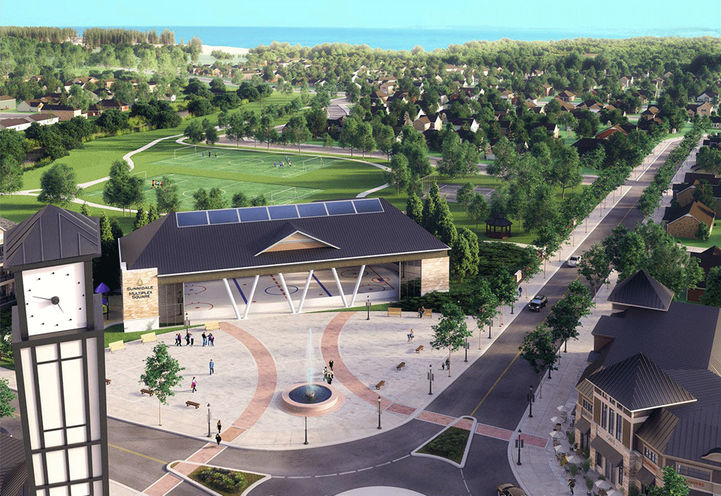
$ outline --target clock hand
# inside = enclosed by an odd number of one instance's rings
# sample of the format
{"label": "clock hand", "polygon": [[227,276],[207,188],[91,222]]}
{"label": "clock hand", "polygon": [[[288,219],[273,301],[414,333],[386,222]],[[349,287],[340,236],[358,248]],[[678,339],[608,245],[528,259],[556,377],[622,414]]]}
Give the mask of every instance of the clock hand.
{"label": "clock hand", "polygon": [[33,296],[33,298],[41,299],[49,301],[52,301],[52,298],[48,298],[36,296]]}
{"label": "clock hand", "polygon": [[58,302],[56,305],[60,310],[62,314],[63,313],[64,315],[64,311],[63,310],[59,304]]}

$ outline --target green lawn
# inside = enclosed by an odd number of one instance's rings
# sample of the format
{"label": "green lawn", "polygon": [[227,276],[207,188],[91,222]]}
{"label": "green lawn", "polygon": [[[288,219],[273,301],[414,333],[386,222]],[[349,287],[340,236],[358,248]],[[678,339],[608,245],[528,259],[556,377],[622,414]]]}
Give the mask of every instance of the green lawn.
{"label": "green lawn", "polygon": [[418,450],[417,452],[446,458],[457,463],[461,463],[469,437],[470,431],[456,427],[450,427]]}
{"label": "green lawn", "polygon": [[714,246],[721,246],[721,221],[715,221],[713,229],[708,240],[702,241],[702,240],[682,238],[675,238],[680,243],[689,246],[695,247],[708,248]]}
{"label": "green lawn", "polygon": [[[104,332],[104,347],[108,347],[110,342],[121,341],[128,342],[140,339],[140,336],[148,332],[154,332],[158,335],[176,331],[184,330],[184,326],[171,327],[156,329],[152,331],[128,332],[127,333],[123,331],[123,324],[114,324],[114,325],[107,327]],[[202,325],[190,325],[191,328],[199,327]]]}

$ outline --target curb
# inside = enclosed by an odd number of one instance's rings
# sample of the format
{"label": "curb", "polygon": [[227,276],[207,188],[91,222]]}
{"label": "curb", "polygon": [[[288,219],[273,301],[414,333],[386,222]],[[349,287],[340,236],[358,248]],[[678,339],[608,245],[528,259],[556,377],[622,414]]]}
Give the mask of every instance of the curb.
{"label": "curb", "polygon": [[[460,469],[464,468],[473,438],[474,439],[477,422],[477,418],[470,416],[463,416],[458,418],[433,436],[425,441],[409,454],[412,456],[422,457],[434,459],[448,463]],[[472,419],[472,424],[466,444],[463,456],[460,463],[455,462],[447,458],[436,455],[421,453],[418,452],[421,448],[429,443],[441,435],[447,430],[454,426],[463,419]]]}
{"label": "curb", "polygon": [[246,488],[239,496],[245,496],[262,483],[272,478],[269,474],[214,465],[204,464],[182,460],[175,460],[168,463],[165,468],[170,473],[182,479],[182,480],[214,496],[223,496],[223,495],[194,480],[171,467],[174,464],[183,463],[193,465],[200,467],[205,466],[213,468],[219,468],[239,472],[249,473],[264,476]]}

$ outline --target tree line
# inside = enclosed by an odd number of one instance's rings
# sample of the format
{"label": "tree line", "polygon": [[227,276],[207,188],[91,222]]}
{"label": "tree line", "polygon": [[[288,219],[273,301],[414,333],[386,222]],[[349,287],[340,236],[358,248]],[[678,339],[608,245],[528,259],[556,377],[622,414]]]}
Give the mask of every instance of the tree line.
{"label": "tree line", "polygon": [[116,28],[88,28],[83,31],[83,43],[87,46],[92,47],[96,47],[107,44],[116,45],[122,44],[131,45],[142,43],[152,44],[175,45],[175,33],[167,28],[159,35],[155,29],[144,31]]}
{"label": "tree line", "polygon": [[43,42],[61,43],[72,40],[78,36],[77,31],[73,28],[63,28],[38,26],[32,27],[10,26],[0,26],[0,36],[8,36],[31,39]]}

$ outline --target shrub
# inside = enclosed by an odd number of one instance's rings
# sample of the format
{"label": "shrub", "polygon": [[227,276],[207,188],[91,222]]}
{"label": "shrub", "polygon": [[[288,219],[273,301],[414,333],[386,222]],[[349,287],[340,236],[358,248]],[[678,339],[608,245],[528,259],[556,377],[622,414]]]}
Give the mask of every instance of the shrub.
{"label": "shrub", "polygon": [[202,467],[196,474],[197,478],[203,483],[214,489],[228,492],[232,492],[247,486],[247,480],[244,474],[239,472],[218,468]]}
{"label": "shrub", "polygon": [[588,477],[585,477],[585,480],[587,488],[590,492],[592,490],[593,486],[594,483],[592,479]]}
{"label": "shrub", "polygon": [[696,238],[703,241],[708,240],[710,235],[710,231],[708,227],[704,222],[700,222],[697,229],[696,234]]}
{"label": "shrub", "polygon": [[581,467],[584,472],[588,472],[590,468],[591,461],[590,458],[586,457],[586,459],[582,462]]}
{"label": "shrub", "polygon": [[568,471],[572,477],[576,478],[575,477],[578,472],[578,466],[574,464],[570,463],[566,465],[568,465]]}

